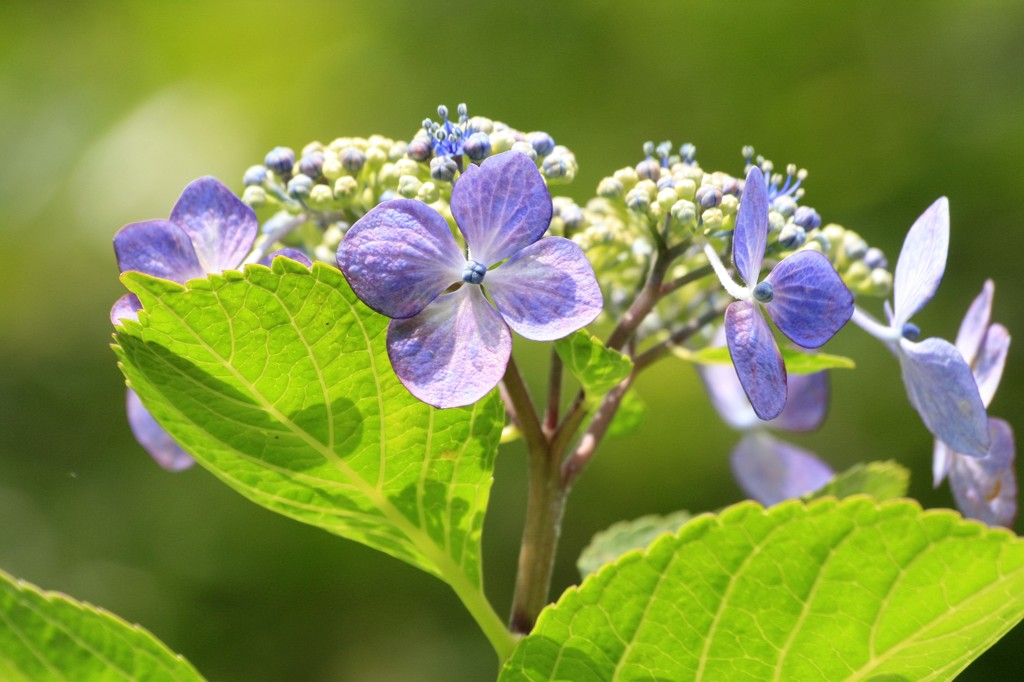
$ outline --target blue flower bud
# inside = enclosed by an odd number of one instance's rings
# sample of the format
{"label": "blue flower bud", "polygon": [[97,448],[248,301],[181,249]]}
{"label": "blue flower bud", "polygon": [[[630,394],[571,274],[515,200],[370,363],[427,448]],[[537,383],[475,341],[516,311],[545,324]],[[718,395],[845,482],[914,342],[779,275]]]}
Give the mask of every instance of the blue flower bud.
{"label": "blue flower bud", "polygon": [[801,206],[796,209],[793,217],[796,224],[808,230],[815,229],[821,225],[821,219],[819,214],[813,208],[806,206]]}
{"label": "blue flower bud", "polygon": [[[637,164],[636,169],[637,175],[641,178],[656,181],[660,178],[662,170],[660,163],[656,159],[649,158]],[[652,145],[653,152],[653,143],[646,143]]]}
{"label": "blue flower bud", "polygon": [[559,215],[563,221],[567,230],[574,230],[581,226],[585,221],[585,216],[582,209],[577,204],[572,204],[567,206],[563,206],[560,211]]}
{"label": "blue flower bud", "polygon": [[916,342],[920,337],[920,328],[912,323],[908,322],[903,325],[901,331],[901,335],[909,341]]}
{"label": "blue flower bud", "polygon": [[367,155],[361,150],[355,147],[349,147],[341,151],[339,157],[344,168],[348,171],[354,174],[359,172],[363,167],[367,160]]}
{"label": "blue flower bud", "polygon": [[490,155],[491,151],[491,145],[489,137],[486,133],[480,132],[473,132],[466,140],[463,145],[463,151],[470,160],[475,161],[480,161]]}
{"label": "blue flower bud", "polygon": [[680,157],[684,163],[691,164],[694,162],[696,151],[697,151],[695,145],[688,143],[684,143],[680,148]]}
{"label": "blue flower bud", "polygon": [[464,282],[477,285],[481,284],[487,271],[486,266],[474,260],[468,260],[463,269],[462,278]]}
{"label": "blue flower bud", "polygon": [[276,174],[282,176],[290,174],[295,162],[295,154],[293,150],[287,147],[277,146],[265,156],[265,166]]}
{"label": "blue flower bud", "polygon": [[320,177],[324,161],[324,156],[322,152],[313,152],[303,156],[299,162],[299,172],[311,178],[316,178]]}
{"label": "blue flower bud", "polygon": [[243,183],[245,187],[254,186],[259,186],[263,184],[267,177],[267,168],[261,165],[254,165],[247,169],[243,177]]}
{"label": "blue flower bud", "polygon": [[538,157],[537,153],[531,144],[524,140],[518,140],[512,144],[511,150],[523,153],[536,163]]}
{"label": "blue flower bud", "polygon": [[451,183],[458,171],[458,167],[456,163],[452,158],[445,156],[431,158],[430,167],[430,175],[434,180]]}
{"label": "blue flower bud", "polygon": [[290,179],[287,185],[287,190],[288,194],[296,198],[303,198],[308,196],[312,190],[314,183],[313,179],[303,174],[299,174]]}
{"label": "blue flower bud", "polygon": [[879,249],[875,247],[870,247],[865,253],[863,260],[868,267],[874,269],[887,269],[888,264],[883,252]]}
{"label": "blue flower bud", "polygon": [[468,121],[468,106],[464,103],[460,103],[457,108],[457,111],[460,123]]}
{"label": "blue flower bud", "polygon": [[722,200],[722,193],[721,189],[713,185],[702,185],[696,192],[695,196],[697,204],[703,209],[707,209],[714,208],[720,205]]}
{"label": "blue flower bud", "polygon": [[565,178],[575,173],[568,160],[561,155],[557,154],[553,154],[544,159],[541,169],[544,176],[550,179],[560,179]]}
{"label": "blue flower bud", "polygon": [[447,120],[448,116],[448,108],[444,105],[439,105],[437,109],[438,116],[443,120]]}
{"label": "blue flower bud", "polygon": [[433,148],[429,140],[418,138],[411,141],[408,146],[407,154],[410,159],[419,162],[424,162],[432,156]]}
{"label": "blue flower bud", "polygon": [[779,213],[787,218],[794,216],[797,209],[796,203],[790,196],[786,195],[787,196],[780,196],[772,200],[771,209]]}
{"label": "blue flower bud", "polygon": [[762,303],[769,303],[774,299],[773,286],[769,281],[765,280],[758,283],[755,287],[753,293],[753,297],[758,301]]}
{"label": "blue flower bud", "polygon": [[555,142],[551,136],[545,132],[538,131],[528,133],[527,140],[531,145],[538,156],[546,156],[551,153],[555,146]]}
{"label": "blue flower bud", "polygon": [[853,261],[860,261],[866,255],[868,248],[867,244],[864,239],[852,232],[848,232],[844,241],[844,245],[843,250],[846,257]]}
{"label": "blue flower bud", "polygon": [[643,150],[645,157],[649,158],[654,155],[655,150],[655,146],[653,141],[646,141],[643,145]]}
{"label": "blue flower bud", "polygon": [[778,243],[786,249],[797,249],[805,243],[806,239],[806,232],[803,227],[794,223],[786,223],[782,228],[779,234]]}

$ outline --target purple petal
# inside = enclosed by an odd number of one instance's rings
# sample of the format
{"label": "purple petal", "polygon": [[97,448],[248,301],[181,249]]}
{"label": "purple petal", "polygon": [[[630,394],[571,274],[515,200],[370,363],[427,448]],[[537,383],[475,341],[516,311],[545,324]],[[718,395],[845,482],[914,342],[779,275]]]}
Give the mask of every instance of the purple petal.
{"label": "purple petal", "polygon": [[949,213],[948,200],[942,196],[928,208],[915,222],[908,233],[899,256],[894,275],[894,326],[899,328],[927,303],[935,293],[943,275],[947,257],[949,238]]}
{"label": "purple petal", "polygon": [[771,427],[793,432],[805,432],[819,429],[827,414],[829,395],[829,383],[827,371],[804,375],[790,375],[787,380],[788,386],[786,404],[781,414],[770,423]]}
{"label": "purple petal", "polygon": [[972,369],[982,401],[986,407],[990,404],[998,388],[1004,369],[1010,343],[1010,336],[1007,329],[1002,325],[997,323],[990,326],[984,337],[979,352],[972,365]]}
{"label": "purple petal", "polygon": [[800,251],[786,258],[775,267],[766,279],[773,287],[773,300],[764,306],[778,328],[793,342],[805,348],[817,348],[829,340],[853,315],[853,296],[824,254],[813,251]]}
{"label": "purple petal", "polygon": [[406,199],[396,199],[378,205],[356,222],[342,240],[337,253],[338,264],[358,297],[371,308],[391,318],[408,318],[418,314],[450,285],[461,280],[465,260],[446,221],[439,213],[422,202]]}
{"label": "purple petal", "polygon": [[134,436],[139,443],[161,467],[170,471],[179,471],[191,467],[195,462],[172,438],[156,421],[149,412],[142,404],[136,393],[128,388],[126,399],[126,408],[129,425]]}
{"label": "purple petal", "polygon": [[969,365],[973,365],[980,349],[990,323],[991,310],[994,292],[994,283],[987,279],[980,294],[972,302],[961,324],[954,344],[961,353]]}
{"label": "purple petal", "polygon": [[117,300],[110,311],[110,316],[111,322],[115,325],[120,325],[122,319],[137,320],[138,318],[137,312],[143,308],[141,302],[134,293],[128,293]]}
{"label": "purple petal", "polygon": [[787,387],[784,361],[769,327],[756,305],[749,301],[736,301],[728,306],[725,317],[726,340],[738,378],[756,414],[763,420],[775,419],[785,407]]}
{"label": "purple petal", "polygon": [[424,402],[440,408],[463,406],[476,402],[496,386],[504,374],[511,350],[511,334],[507,326],[476,285],[465,285],[456,291],[439,297],[414,318],[393,320],[388,329],[387,346],[390,359],[397,376],[410,392]]}
{"label": "purple petal", "polygon": [[970,368],[953,345],[941,339],[930,338],[918,344],[901,339],[898,355],[909,400],[919,413],[929,431],[956,452],[979,457],[984,455],[990,443],[985,408]]}
{"label": "purple petal", "polygon": [[281,256],[285,257],[300,263],[308,267],[312,267],[312,262],[306,254],[294,248],[284,248],[272,252],[259,261],[260,265],[270,266],[274,258]]}
{"label": "purple petal", "polygon": [[957,455],[951,451],[941,440],[936,439],[934,442],[933,453],[933,487],[937,488],[948,474],[954,458]]}
{"label": "purple petal", "polygon": [[829,482],[834,476],[834,471],[814,454],[790,444],[778,440],[763,432],[756,432],[745,436],[734,449],[730,460],[734,475],[743,490],[754,499],[768,506],[815,491]]}
{"label": "purple petal", "polygon": [[550,194],[535,164],[522,152],[510,151],[489,157],[478,167],[470,164],[454,184],[450,203],[452,214],[468,245],[470,257],[488,266],[494,265],[541,238],[550,224],[553,209]]}
{"label": "purple petal", "polygon": [[[713,405],[723,421],[732,428],[738,430],[746,430],[760,423],[748,400],[734,368],[727,365],[698,365],[698,370]],[[724,334],[720,345],[724,345]]]}
{"label": "purple petal", "polygon": [[207,272],[200,263],[189,236],[176,224],[162,220],[153,220],[125,225],[114,236],[114,247],[120,271],[136,271],[181,283],[191,279],[205,277]]}
{"label": "purple petal", "polygon": [[990,525],[1012,526],[1017,510],[1017,483],[1014,469],[1015,445],[1012,428],[1005,421],[992,418],[989,423],[992,444],[987,456],[982,458],[955,457],[950,473],[950,484],[957,506],[966,517],[976,519]]}
{"label": "purple petal", "polygon": [[194,181],[186,187],[171,213],[171,221],[181,226],[191,238],[206,273],[215,273],[239,267],[252,247],[258,232],[258,222],[254,212],[219,181],[211,177],[205,177]]}
{"label": "purple petal", "polygon": [[757,167],[752,167],[748,173],[745,182],[736,219],[733,235],[733,262],[740,275],[748,286],[753,286],[757,283],[766,247],[768,227],[768,202],[767,187],[761,170]]}
{"label": "purple petal", "polygon": [[560,237],[547,237],[522,249],[506,262],[486,274],[484,284],[502,316],[513,330],[528,339],[546,341],[561,338],[593,321],[602,309],[603,299],[590,262],[574,242]]}

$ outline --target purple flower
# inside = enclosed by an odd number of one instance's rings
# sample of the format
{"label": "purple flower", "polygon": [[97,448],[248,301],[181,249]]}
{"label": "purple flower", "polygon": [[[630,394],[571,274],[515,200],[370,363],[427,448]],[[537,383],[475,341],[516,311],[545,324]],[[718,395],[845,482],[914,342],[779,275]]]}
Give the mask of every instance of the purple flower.
{"label": "purple flower", "polygon": [[748,172],[738,211],[733,237],[733,262],[746,287],[735,284],[724,270],[710,245],[704,249],[727,291],[739,300],[729,305],[725,317],[726,339],[739,380],[757,416],[764,420],[773,419],[781,413],[786,403],[787,377],[783,359],[772,333],[757,304],[762,304],[781,332],[797,345],[806,348],[817,348],[830,339],[850,318],[853,312],[853,297],[827,258],[817,251],[800,251],[782,260],[763,281],[759,281],[768,235],[768,190],[762,171],[756,165]]}
{"label": "purple flower", "polygon": [[889,325],[884,326],[859,309],[854,312],[853,322],[887,344],[899,361],[908,397],[931,433],[957,452],[980,457],[988,451],[990,439],[985,407],[970,367],[956,347],[942,339],[930,338],[917,343],[921,330],[909,320],[933,297],[943,275],[949,244],[949,211],[947,198],[943,197],[934,202],[915,222],[904,241],[894,274],[894,306],[884,303]]}
{"label": "purple flower", "polygon": [[[120,271],[136,271],[181,283],[213,273],[240,267],[251,250],[258,232],[256,215],[224,185],[212,177],[197,179],[186,187],[173,209],[169,220],[152,220],[126,225],[114,236],[114,247]],[[155,421],[132,390],[128,388],[127,409],[129,424],[138,441],[160,465],[169,470],[182,470],[195,463]],[[137,320],[141,304],[134,294],[129,293],[119,299],[110,310],[111,322],[116,325],[123,319]],[[294,249],[284,249],[270,254],[261,262],[266,265],[276,256],[283,255],[310,265],[309,258]]]}
{"label": "purple flower", "polygon": [[435,210],[416,200],[397,199],[380,204],[353,225],[338,249],[338,263],[357,296],[373,309],[391,319],[386,344],[392,365],[400,381],[419,399],[440,408],[468,405],[485,396],[502,378],[511,352],[510,328],[528,339],[546,341],[560,338],[590,323],[600,312],[603,302],[590,262],[572,241],[556,237],[542,238],[552,217],[551,197],[535,164],[523,153],[509,152],[490,157],[479,166],[469,165],[452,187],[451,212],[468,249],[468,256],[457,243],[446,220]]}
{"label": "purple flower", "polygon": [[[823,422],[827,411],[829,387],[826,372],[792,376],[788,378],[786,406],[777,418],[766,422],[758,418],[745,394],[735,371],[724,365],[700,366],[699,371],[716,411],[729,426],[745,434],[732,451],[730,461],[735,478],[746,493],[766,506],[809,493],[822,487],[834,477],[834,471],[814,454],[773,437],[766,427],[784,431],[801,432],[816,430]],[[715,345],[720,345],[725,341],[720,329]]]}
{"label": "purple flower", "polygon": [[[978,519],[991,525],[1011,526],[1015,517],[1017,485],[1014,469],[1015,446],[1012,428],[1005,421],[989,417],[988,426],[991,443],[985,456],[978,458],[956,452],[939,439],[935,441],[933,466],[935,487],[948,475],[958,508],[968,517]],[[988,279],[979,295],[972,303],[959,329],[955,346],[971,369],[985,408],[989,405],[998,387],[1004,368],[1010,341],[1009,333],[1003,325],[990,323],[994,284]]]}

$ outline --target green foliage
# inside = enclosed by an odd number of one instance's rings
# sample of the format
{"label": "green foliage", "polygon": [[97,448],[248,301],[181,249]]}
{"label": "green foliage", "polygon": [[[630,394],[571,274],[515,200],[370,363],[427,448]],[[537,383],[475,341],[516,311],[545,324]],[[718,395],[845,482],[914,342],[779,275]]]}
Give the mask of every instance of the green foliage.
{"label": "green foliage", "polygon": [[111,614],[57,593],[43,591],[0,571],[0,678],[8,682],[38,682],[74,680],[104,681],[145,680],[149,682],[200,682],[204,680],[187,661],[172,652],[148,632]]}
{"label": "green foliage", "polygon": [[807,495],[804,499],[813,500],[828,496],[843,498],[858,494],[866,494],[880,501],[904,497],[908,494],[910,474],[909,470],[893,461],[884,461],[880,462],[859,463],[847,470],[840,473],[822,488]]}
{"label": "green foliage", "polygon": [[608,348],[598,339],[586,331],[581,329],[555,342],[555,348],[564,365],[581,384],[589,400],[599,400],[632,372],[633,364],[630,359],[617,351]]}
{"label": "green foliage", "polygon": [[615,560],[627,551],[645,548],[660,535],[667,533],[675,533],[693,516],[688,511],[678,511],[667,515],[650,515],[629,521],[624,521],[614,524],[605,530],[595,534],[588,546],[583,550],[577,561],[577,567],[581,575],[585,577],[596,571],[602,566]]}
{"label": "green foliage", "polygon": [[[810,374],[820,371],[832,369],[852,369],[856,367],[854,361],[848,357],[823,353],[804,353],[784,346],[781,350],[788,374]],[[696,364],[713,365],[726,365],[731,364],[731,358],[727,346],[709,347],[694,351],[683,348],[678,348],[673,351],[677,356]]]}
{"label": "green foliage", "polygon": [[635,388],[630,388],[623,396],[618,409],[613,417],[606,434],[609,438],[627,435],[635,431],[643,423],[646,413],[646,405],[637,393]]}
{"label": "green foliage", "polygon": [[145,304],[139,321],[118,329],[115,348],[129,382],[160,423],[205,467],[248,498],[272,510],[384,551],[455,584],[480,588],[480,535],[504,413],[496,393],[464,409],[436,410],[412,397],[393,375],[384,346],[387,319],[367,309],[352,293],[339,270],[318,264],[312,271],[281,257],[269,268],[258,266],[190,282],[187,287],[132,272],[122,278]]}
{"label": "green foliage", "polygon": [[543,612],[533,633],[521,641],[501,676],[501,682],[564,680],[579,682],[616,679],[675,680],[798,680],[802,682],[901,679],[920,681],[949,680],[1024,617],[1024,542],[1010,533],[969,522],[948,511],[923,511],[909,500],[879,504],[864,496],[841,501],[787,502],[766,510],[750,501],[692,520],[677,535],[662,537],[645,552],[629,552],[567,592]]}

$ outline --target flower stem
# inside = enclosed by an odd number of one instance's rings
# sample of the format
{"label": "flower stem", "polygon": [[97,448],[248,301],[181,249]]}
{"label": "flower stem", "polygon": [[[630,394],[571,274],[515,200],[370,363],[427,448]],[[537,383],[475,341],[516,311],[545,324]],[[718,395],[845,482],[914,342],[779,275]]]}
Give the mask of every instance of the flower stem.
{"label": "flower stem", "polygon": [[560,357],[553,346],[551,354],[549,377],[548,398],[544,421],[542,426],[545,434],[550,437],[555,431],[558,425],[563,371],[563,365]]}

